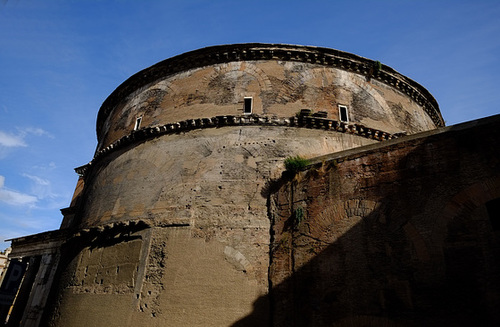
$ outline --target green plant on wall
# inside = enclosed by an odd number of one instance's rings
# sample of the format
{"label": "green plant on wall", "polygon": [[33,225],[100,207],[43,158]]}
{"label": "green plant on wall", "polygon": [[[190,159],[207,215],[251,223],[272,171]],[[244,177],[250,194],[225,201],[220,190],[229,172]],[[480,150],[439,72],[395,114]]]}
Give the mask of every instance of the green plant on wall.
{"label": "green plant on wall", "polygon": [[306,159],[299,156],[294,156],[296,157],[290,157],[286,158],[284,162],[285,168],[288,171],[293,173],[297,173],[299,171],[303,169],[310,164],[310,161]]}
{"label": "green plant on wall", "polygon": [[372,62],[371,66],[369,67],[369,71],[366,77],[369,82],[373,76],[378,74],[382,69],[382,64],[379,60]]}
{"label": "green plant on wall", "polygon": [[293,224],[296,229],[300,224],[302,221],[304,217],[304,212],[303,208],[299,206],[298,208],[294,210],[293,219]]}
{"label": "green plant on wall", "polygon": [[277,246],[278,246],[278,250],[279,249],[287,251],[291,250],[290,245],[290,241],[291,237],[289,232],[284,232],[282,235],[282,237],[279,242]]}
{"label": "green plant on wall", "polygon": [[310,116],[313,114],[313,110],[309,109],[301,109],[300,111],[296,112],[295,117],[299,118],[303,117]]}

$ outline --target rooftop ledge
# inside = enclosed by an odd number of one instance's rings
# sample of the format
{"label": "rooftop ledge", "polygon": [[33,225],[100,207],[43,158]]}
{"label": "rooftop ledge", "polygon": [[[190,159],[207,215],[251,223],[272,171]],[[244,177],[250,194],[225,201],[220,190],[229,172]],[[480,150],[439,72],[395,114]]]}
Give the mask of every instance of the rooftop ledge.
{"label": "rooftop ledge", "polygon": [[305,116],[285,118],[273,118],[254,114],[252,115],[242,115],[238,116],[228,115],[205,118],[191,119],[163,125],[144,128],[133,131],[129,134],[121,138],[104,148],[96,151],[93,160],[87,164],[74,169],[81,176],[85,176],[88,168],[103,157],[110,153],[136,142],[156,137],[167,134],[174,134],[198,129],[209,128],[216,128],[228,126],[250,126],[255,125],[276,126],[320,129],[350,134],[354,134],[359,136],[380,141],[393,139],[405,135],[404,132],[392,134],[387,132],[367,127],[360,124],[350,124],[330,119],[311,116]]}

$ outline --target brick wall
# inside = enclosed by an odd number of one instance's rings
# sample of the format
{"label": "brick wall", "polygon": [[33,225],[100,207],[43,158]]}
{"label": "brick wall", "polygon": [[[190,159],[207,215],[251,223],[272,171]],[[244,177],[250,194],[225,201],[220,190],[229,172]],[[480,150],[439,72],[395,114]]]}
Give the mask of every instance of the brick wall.
{"label": "brick wall", "polygon": [[371,326],[388,326],[495,325],[500,322],[497,308],[500,303],[500,231],[495,230],[491,215],[486,205],[500,196],[500,151],[498,145],[500,116],[481,120],[321,158],[309,169],[294,176],[285,176],[277,182],[279,190],[271,196],[272,235],[270,279],[272,283],[271,297],[274,326],[341,326],[367,324]]}

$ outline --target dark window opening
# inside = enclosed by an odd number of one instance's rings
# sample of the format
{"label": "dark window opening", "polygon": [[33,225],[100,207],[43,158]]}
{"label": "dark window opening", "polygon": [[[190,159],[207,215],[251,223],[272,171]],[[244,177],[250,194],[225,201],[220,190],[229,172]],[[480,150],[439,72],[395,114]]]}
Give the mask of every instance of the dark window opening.
{"label": "dark window opening", "polygon": [[244,114],[251,114],[252,112],[252,99],[251,97],[247,97],[245,98],[244,99]]}
{"label": "dark window opening", "polygon": [[347,106],[345,106],[339,105],[339,111],[340,121],[344,122],[348,122],[348,115]]}
{"label": "dark window opening", "polygon": [[488,213],[489,217],[493,230],[497,231],[500,230],[500,198],[499,198],[492,200],[485,203]]}

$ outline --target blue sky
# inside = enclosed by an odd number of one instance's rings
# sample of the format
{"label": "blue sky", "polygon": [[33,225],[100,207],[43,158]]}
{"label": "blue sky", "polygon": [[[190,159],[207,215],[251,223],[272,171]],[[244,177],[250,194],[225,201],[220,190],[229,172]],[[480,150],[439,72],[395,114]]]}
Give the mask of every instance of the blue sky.
{"label": "blue sky", "polygon": [[[423,85],[435,96],[448,125],[493,115],[500,112],[500,94],[498,78],[500,74],[500,1],[381,0],[375,1],[314,1],[236,1],[154,1],[0,0],[0,240],[59,228],[62,217],[59,210],[68,206],[77,180],[73,169],[90,161],[96,146],[95,121],[99,106],[116,87],[133,74],[155,63],[178,54],[210,45],[253,42],[298,44],[328,47],[354,53],[386,64]],[[0,241],[0,250],[9,245]]]}

